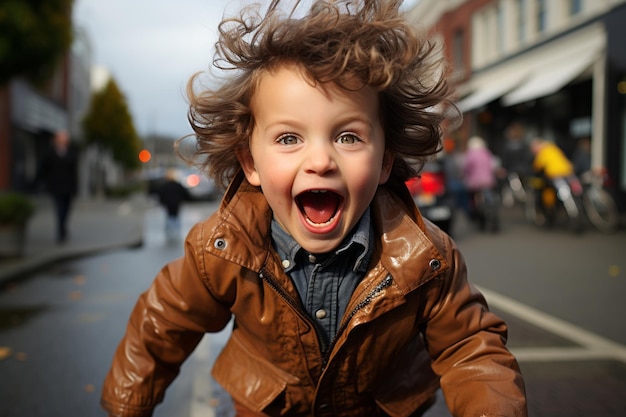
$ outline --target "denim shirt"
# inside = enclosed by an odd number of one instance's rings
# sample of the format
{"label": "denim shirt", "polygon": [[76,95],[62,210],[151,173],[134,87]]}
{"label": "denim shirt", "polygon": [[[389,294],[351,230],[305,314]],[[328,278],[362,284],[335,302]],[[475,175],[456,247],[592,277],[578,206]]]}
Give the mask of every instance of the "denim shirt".
{"label": "denim shirt", "polygon": [[305,310],[318,325],[322,346],[327,346],[337,332],[349,301],[353,292],[366,273],[373,251],[370,239],[373,234],[372,226],[369,206],[357,224],[334,251],[323,254],[312,254],[304,250],[288,233],[283,230],[276,220],[272,220],[271,229],[274,247],[281,259],[286,272],[294,282]]}

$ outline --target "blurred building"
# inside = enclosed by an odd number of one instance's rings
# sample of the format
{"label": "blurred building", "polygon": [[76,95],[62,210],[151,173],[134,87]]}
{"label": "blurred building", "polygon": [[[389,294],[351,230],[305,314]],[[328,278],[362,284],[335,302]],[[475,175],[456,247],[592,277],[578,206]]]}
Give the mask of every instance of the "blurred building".
{"label": "blurred building", "polygon": [[626,0],[421,0],[408,13],[415,26],[431,33],[445,47],[444,52],[451,65],[451,79],[455,86],[459,108],[464,114],[464,123],[457,133],[461,141],[475,134],[483,136],[495,152],[499,153],[505,138],[506,128],[513,123],[521,123],[527,140],[539,135],[555,142],[571,155],[579,138],[590,137],[592,143],[591,166],[607,168],[622,209],[626,207],[626,48],[622,45],[626,35]]}
{"label": "blurred building", "polygon": [[[90,84],[91,48],[86,34],[83,30],[75,28],[72,47],[61,59],[51,79],[41,87],[36,87],[25,79],[17,77],[4,87],[0,88],[0,153],[2,157],[0,165],[0,189],[26,190],[31,187],[36,175],[38,162],[46,150],[55,131],[64,129],[69,132],[73,142],[79,145],[83,142],[81,122],[88,108],[91,94]],[[81,183],[81,192],[85,188]]]}

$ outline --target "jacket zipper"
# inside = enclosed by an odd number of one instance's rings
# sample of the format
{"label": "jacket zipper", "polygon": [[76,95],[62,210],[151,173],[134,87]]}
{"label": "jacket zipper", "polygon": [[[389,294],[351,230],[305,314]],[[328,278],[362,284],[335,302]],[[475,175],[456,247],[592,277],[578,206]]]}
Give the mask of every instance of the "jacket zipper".
{"label": "jacket zipper", "polygon": [[276,282],[272,275],[265,270],[262,270],[258,276],[263,280],[286,302],[300,315],[311,324],[314,329],[322,353],[326,352],[327,345],[321,336],[322,332],[319,325],[310,315],[306,310],[300,308],[299,304],[294,301],[292,297],[285,293],[283,289]]}
{"label": "jacket zipper", "polygon": [[387,275],[367,296],[358,303],[342,323],[336,334],[331,341],[325,354],[322,363],[322,371],[326,368],[330,355],[335,345],[339,335],[343,333],[347,327],[350,321],[359,310],[371,303],[372,299],[384,289],[392,284],[393,280],[392,275]]}
{"label": "jacket zipper", "polygon": [[259,275],[273,290],[299,314],[309,321],[312,325],[316,333],[320,346],[321,352],[323,353],[322,370],[326,369],[330,354],[335,345],[339,335],[347,328],[349,322],[356,313],[364,307],[371,303],[372,299],[384,289],[392,284],[393,280],[392,276],[388,275],[363,299],[358,303],[346,318],[327,347],[320,336],[321,332],[316,321],[289,296],[284,291],[275,281],[271,275],[264,270],[262,270]]}

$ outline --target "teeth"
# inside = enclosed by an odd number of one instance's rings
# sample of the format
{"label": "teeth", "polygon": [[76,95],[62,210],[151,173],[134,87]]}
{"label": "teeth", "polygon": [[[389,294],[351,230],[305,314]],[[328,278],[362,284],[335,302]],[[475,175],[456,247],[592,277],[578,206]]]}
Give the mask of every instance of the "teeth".
{"label": "teeth", "polygon": [[317,227],[326,225],[331,224],[334,220],[335,215],[327,221],[323,223],[316,223],[307,217],[306,216],[306,221],[310,224]]}
{"label": "teeth", "polygon": [[315,193],[325,193],[328,191],[326,190],[310,190],[310,192]]}

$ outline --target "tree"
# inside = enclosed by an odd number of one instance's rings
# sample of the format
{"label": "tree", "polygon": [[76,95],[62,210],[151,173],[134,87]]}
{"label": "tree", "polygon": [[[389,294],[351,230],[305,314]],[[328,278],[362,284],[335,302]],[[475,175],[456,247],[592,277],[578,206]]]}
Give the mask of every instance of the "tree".
{"label": "tree", "polygon": [[98,144],[101,148],[111,150],[114,159],[123,167],[127,169],[134,169],[139,167],[140,163],[138,156],[142,144],[137,134],[124,96],[113,79],[111,78],[103,89],[93,94],[91,100],[90,107],[83,121],[83,126],[86,143]]}
{"label": "tree", "polygon": [[71,13],[73,0],[3,0],[0,9],[0,86],[7,84],[14,76],[24,76],[34,82],[39,83],[48,80],[52,74],[59,60],[71,45],[72,33]]}

